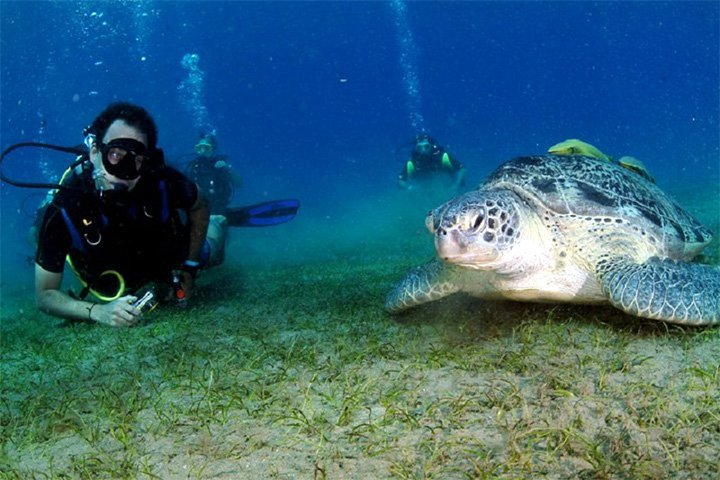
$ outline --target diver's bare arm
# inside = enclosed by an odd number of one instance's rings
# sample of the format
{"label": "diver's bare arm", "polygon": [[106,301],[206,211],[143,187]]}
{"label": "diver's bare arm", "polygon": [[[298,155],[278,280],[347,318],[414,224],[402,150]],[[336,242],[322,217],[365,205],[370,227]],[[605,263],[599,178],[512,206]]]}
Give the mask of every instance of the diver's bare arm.
{"label": "diver's bare arm", "polygon": [[462,167],[456,172],[455,177],[454,185],[457,189],[457,187],[463,186],[466,175],[466,171],[465,167]]}
{"label": "diver's bare arm", "polygon": [[62,273],[51,272],[36,264],[35,269],[35,298],[38,309],[47,314],[63,318],[80,320],[88,319],[88,312],[93,304],[89,302],[79,301],[72,298],[67,295],[60,290],[62,279]]}
{"label": "diver's bare arm", "polygon": [[70,320],[88,320],[115,326],[128,326],[134,324],[139,318],[140,312],[131,305],[137,298],[133,296],[125,296],[106,304],[100,304],[74,299],[60,290],[62,279],[62,273],[51,272],[36,264],[35,269],[35,298],[38,309],[47,314]]}
{"label": "diver's bare arm", "polygon": [[210,210],[206,200],[202,195],[198,195],[198,199],[188,213],[189,224],[190,228],[190,236],[188,256],[187,260],[198,261],[200,258],[200,252],[206,237],[209,223]]}

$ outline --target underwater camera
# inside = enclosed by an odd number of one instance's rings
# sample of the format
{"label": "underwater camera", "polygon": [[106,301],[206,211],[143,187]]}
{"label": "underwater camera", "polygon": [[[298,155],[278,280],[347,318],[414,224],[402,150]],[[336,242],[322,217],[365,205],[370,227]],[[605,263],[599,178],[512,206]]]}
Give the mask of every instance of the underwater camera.
{"label": "underwater camera", "polygon": [[148,288],[142,296],[138,292],[139,299],[132,304],[132,306],[140,310],[141,314],[145,314],[150,312],[158,305],[158,301],[154,289]]}

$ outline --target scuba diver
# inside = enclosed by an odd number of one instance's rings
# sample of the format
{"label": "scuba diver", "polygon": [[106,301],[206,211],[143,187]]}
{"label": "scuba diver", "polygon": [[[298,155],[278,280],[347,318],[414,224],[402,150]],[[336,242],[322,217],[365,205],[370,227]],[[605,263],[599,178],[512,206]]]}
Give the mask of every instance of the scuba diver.
{"label": "scuba diver", "polygon": [[426,134],[420,134],[415,139],[414,146],[409,158],[398,177],[398,183],[401,188],[410,190],[420,181],[427,180],[439,174],[447,176],[452,179],[452,188],[456,189],[464,185],[466,173],[465,167],[430,136]]}
{"label": "scuba diver", "polygon": [[[0,162],[12,151],[21,147],[43,147],[80,155],[65,173],[59,185],[12,181],[0,169],[0,179],[15,186],[55,189],[52,199],[46,203],[39,229],[35,269],[35,298],[38,308],[47,314],[70,320],[92,321],[113,326],[135,325],[145,313],[162,301],[174,300],[183,306],[191,295],[198,270],[223,263],[227,226],[269,226],[292,220],[300,206],[298,200],[284,200],[228,209],[228,216],[211,215],[206,201],[196,185],[179,171],[165,164],[162,150],[157,147],[158,132],[155,122],[144,108],[124,102],[109,104],[84,132],[86,149],[31,143],[16,144],[6,149],[0,157]],[[66,262],[84,287],[78,295],[63,293],[61,286]],[[85,300],[90,292],[102,303]]]}
{"label": "scuba diver", "polygon": [[232,167],[227,161],[227,156],[217,154],[217,140],[214,132],[202,136],[194,148],[197,157],[189,162],[185,170],[185,174],[196,183],[208,202],[211,214],[223,214],[231,200],[234,188],[242,186],[242,179],[232,171]]}
{"label": "scuba diver", "polygon": [[[210,215],[207,203],[194,184],[177,170],[164,164],[162,152],[156,145],[158,135],[155,122],[145,109],[128,103],[115,103],[107,107],[86,130],[87,159],[70,172],[46,210],[39,231],[35,272],[36,304],[41,311],[61,318],[94,321],[114,326],[128,326],[136,323],[143,312],[133,304],[139,299],[131,294],[150,282],[176,284],[183,299],[191,295],[194,278],[199,268],[221,262],[223,257],[225,226],[218,217],[209,233]],[[60,290],[66,257],[86,289],[108,303],[94,303],[67,295]],[[180,210],[187,217],[186,224],[181,222]]]}

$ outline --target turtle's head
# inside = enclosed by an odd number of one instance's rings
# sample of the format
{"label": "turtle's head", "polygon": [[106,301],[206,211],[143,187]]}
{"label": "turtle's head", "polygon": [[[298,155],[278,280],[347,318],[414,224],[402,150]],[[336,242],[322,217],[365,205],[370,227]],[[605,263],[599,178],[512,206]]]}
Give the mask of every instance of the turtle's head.
{"label": "turtle's head", "polygon": [[471,268],[484,270],[498,268],[503,261],[503,254],[508,251],[517,240],[520,234],[518,227],[519,221],[515,196],[508,192],[496,192],[480,190],[466,193],[447,202],[428,213],[425,224],[434,235],[438,256],[445,262]]}

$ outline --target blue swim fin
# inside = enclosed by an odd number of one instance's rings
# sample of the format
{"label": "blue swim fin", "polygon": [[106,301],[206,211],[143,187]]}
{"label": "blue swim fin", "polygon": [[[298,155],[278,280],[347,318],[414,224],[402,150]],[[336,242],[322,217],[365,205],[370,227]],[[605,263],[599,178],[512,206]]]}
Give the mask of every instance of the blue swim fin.
{"label": "blue swim fin", "polygon": [[298,199],[288,199],[284,200],[276,200],[247,206],[237,207],[227,207],[225,214],[229,226],[256,227],[261,227],[277,225],[290,221],[296,216],[300,203]]}

